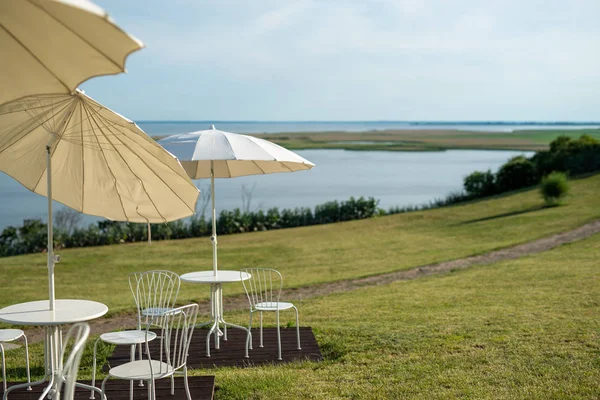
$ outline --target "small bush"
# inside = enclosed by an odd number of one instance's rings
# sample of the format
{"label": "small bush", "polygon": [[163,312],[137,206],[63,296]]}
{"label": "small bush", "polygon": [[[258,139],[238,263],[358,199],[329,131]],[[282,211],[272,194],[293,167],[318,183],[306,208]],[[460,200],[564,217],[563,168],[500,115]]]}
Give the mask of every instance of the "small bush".
{"label": "small bush", "polygon": [[497,191],[496,184],[494,174],[489,170],[485,172],[476,171],[465,177],[464,182],[464,188],[468,195],[475,197],[480,197],[494,195]]}
{"label": "small bush", "polygon": [[557,205],[563,197],[564,198],[568,194],[569,188],[568,180],[566,174],[559,172],[553,172],[542,179],[540,191],[545,201],[547,206]]}
{"label": "small bush", "polygon": [[523,156],[516,156],[511,159],[501,167],[497,174],[496,180],[498,188],[503,191],[508,191],[515,190],[534,185],[538,182],[536,174],[536,168],[532,161]]}

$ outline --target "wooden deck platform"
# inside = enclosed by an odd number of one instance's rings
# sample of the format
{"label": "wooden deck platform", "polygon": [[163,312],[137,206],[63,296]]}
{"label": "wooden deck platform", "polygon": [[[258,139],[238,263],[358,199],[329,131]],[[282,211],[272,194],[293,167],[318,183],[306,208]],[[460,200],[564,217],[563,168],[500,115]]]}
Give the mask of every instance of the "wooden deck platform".
{"label": "wooden deck platform", "polygon": [[[193,400],[212,400],[214,392],[214,376],[196,376],[188,378],[190,388],[190,392]],[[181,400],[187,400],[183,379],[178,376],[175,380],[175,395],[171,397],[170,390],[170,379],[164,379],[156,381],[156,399]],[[106,387],[106,395],[108,400],[129,400],[129,382],[121,380],[108,380]],[[45,385],[32,386],[32,391],[21,389],[14,391],[9,394],[9,400],[37,400],[45,387]],[[142,388],[134,386],[134,400],[140,400],[147,399],[147,387]],[[74,400],[88,400],[90,396],[90,391],[77,388],[75,395]],[[2,387],[0,384],[0,394],[3,394]],[[82,383],[90,384],[90,381],[82,381]],[[96,399],[100,400],[100,396],[96,394]],[[15,383],[9,383],[10,386]]]}
{"label": "wooden deck platform", "polygon": [[[214,338],[211,336],[211,358],[206,357],[206,336],[209,329],[195,329],[187,362],[189,368],[208,368],[228,366],[248,367],[258,365],[283,363],[300,360],[322,361],[322,356],[311,327],[300,327],[301,350],[297,350],[296,335],[296,328],[281,328],[282,354],[282,361],[277,361],[277,337],[275,328],[264,328],[263,348],[259,347],[259,329],[252,329],[253,345],[253,350],[250,350],[248,359],[244,358],[245,352],[246,332],[238,329],[228,328],[228,340],[226,341],[221,338],[219,351],[214,348]],[[129,346],[117,346],[113,354],[108,360],[110,366],[116,366],[129,361]],[[158,340],[155,344],[151,342],[151,348],[158,345]]]}
{"label": "wooden deck platform", "polygon": [[[321,361],[323,359],[311,327],[300,327],[301,350],[297,350],[295,328],[281,328],[282,352],[282,361],[277,361],[277,337],[275,328],[264,328],[264,348],[259,348],[259,329],[253,329],[253,347],[247,360],[244,356],[246,332],[238,329],[228,329],[228,341],[221,339],[221,347],[218,351],[214,347],[214,338],[211,338],[211,358],[206,357],[206,341],[207,329],[196,329],[193,336],[188,361],[188,368],[203,369],[226,366],[249,367],[256,365],[274,364],[291,362],[297,360]],[[194,400],[212,399],[215,387],[215,376],[194,376],[189,378],[190,391]],[[182,377],[176,377],[175,382],[175,396],[170,396],[170,379],[164,379],[157,381],[156,395],[157,399],[172,400],[187,400]],[[107,400],[129,400],[129,382],[120,380],[109,380],[107,384]],[[117,346],[104,368],[106,371],[109,365],[114,367],[129,361],[129,346]],[[34,386],[32,391],[20,390],[12,392],[9,396],[9,400],[37,400],[46,386]],[[147,390],[136,386],[134,392],[135,400],[147,399]],[[87,390],[77,389],[75,400],[88,400],[90,394]],[[151,351],[160,344],[157,340],[151,343]],[[0,384],[0,400],[2,391]],[[82,383],[90,384],[89,380]],[[102,383],[97,381],[98,386]]]}

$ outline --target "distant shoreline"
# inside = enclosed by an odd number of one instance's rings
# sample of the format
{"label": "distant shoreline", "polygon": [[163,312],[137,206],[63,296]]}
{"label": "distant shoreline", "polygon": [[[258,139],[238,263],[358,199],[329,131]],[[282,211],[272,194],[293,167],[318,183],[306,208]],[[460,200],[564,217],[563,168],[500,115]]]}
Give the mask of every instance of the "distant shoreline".
{"label": "distant shoreline", "polygon": [[484,126],[491,125],[504,125],[509,126],[532,125],[546,126],[567,125],[579,126],[596,125],[600,125],[600,121],[414,121],[392,120],[358,120],[354,121],[334,120],[311,120],[301,121],[289,120],[273,121],[251,120],[138,120],[137,123],[174,124],[186,124],[190,123],[207,124],[206,125],[224,123],[228,124],[233,123],[258,124],[280,124],[284,123],[297,124],[336,124],[345,123],[350,124],[375,123],[393,123],[404,124],[408,126],[415,125],[415,126],[426,125],[471,125],[475,126],[480,125]]}
{"label": "distant shoreline", "polygon": [[[445,129],[394,129],[361,131],[351,132],[338,130],[313,132],[250,133],[248,135],[265,139],[276,143],[291,150],[324,149],[338,149],[360,151],[442,151],[452,149],[479,150],[500,150],[537,151],[547,149],[550,142],[560,135],[578,137],[584,133],[600,139],[600,128],[571,129],[526,129],[507,132],[497,131],[480,131]],[[161,135],[152,137],[158,140],[168,135]],[[580,126],[578,122],[570,126]]]}

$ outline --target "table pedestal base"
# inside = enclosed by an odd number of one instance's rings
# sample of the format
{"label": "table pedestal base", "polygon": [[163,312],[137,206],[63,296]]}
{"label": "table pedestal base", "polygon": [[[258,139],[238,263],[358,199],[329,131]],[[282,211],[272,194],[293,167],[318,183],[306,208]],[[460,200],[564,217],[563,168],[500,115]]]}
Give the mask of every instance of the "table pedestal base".
{"label": "table pedestal base", "polygon": [[[200,326],[211,326],[206,338],[207,357],[210,357],[210,336],[214,334],[215,348],[220,350],[220,338],[222,335],[224,340],[227,340],[227,326],[243,330],[247,332],[247,340],[249,340],[251,345],[251,333],[249,329],[245,327],[227,322],[223,318],[222,283],[213,283],[211,286],[211,318],[208,322],[197,325]],[[245,357],[249,359],[248,346],[246,346]],[[219,327],[223,325],[223,330]]]}
{"label": "table pedestal base", "polygon": [[[39,399],[42,400],[45,398],[59,400],[60,396],[58,389],[59,383],[65,382],[64,377],[59,376],[62,369],[62,360],[61,356],[62,350],[62,333],[61,326],[57,325],[45,326],[45,345],[44,349],[45,359],[45,375],[41,380],[33,382],[15,385],[8,388],[3,396],[3,400],[7,400],[8,394],[14,390],[32,386],[41,385],[47,382],[47,387],[42,393]],[[76,386],[98,392],[102,396],[102,392],[100,389],[76,382]]]}

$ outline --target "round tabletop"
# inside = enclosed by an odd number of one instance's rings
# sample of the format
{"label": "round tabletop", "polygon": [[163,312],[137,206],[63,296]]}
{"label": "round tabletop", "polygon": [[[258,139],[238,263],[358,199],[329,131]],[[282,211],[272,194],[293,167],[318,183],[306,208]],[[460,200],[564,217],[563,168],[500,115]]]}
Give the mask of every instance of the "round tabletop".
{"label": "round tabletop", "polygon": [[212,270],[208,271],[203,271],[187,273],[180,276],[181,281],[193,283],[215,284],[237,282],[250,279],[251,275],[245,272],[241,273],[240,271],[224,270],[218,270],[216,277]]}
{"label": "round tabletop", "polygon": [[49,305],[49,300],[45,300],[22,303],[13,305],[0,309],[0,321],[13,324],[42,326],[67,324],[91,320],[102,316],[107,313],[108,307],[104,304],[98,302],[86,300],[66,299],[57,299],[55,302],[55,309],[50,312]]}

